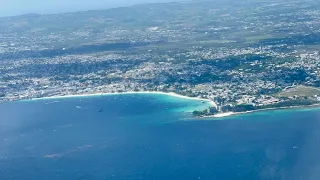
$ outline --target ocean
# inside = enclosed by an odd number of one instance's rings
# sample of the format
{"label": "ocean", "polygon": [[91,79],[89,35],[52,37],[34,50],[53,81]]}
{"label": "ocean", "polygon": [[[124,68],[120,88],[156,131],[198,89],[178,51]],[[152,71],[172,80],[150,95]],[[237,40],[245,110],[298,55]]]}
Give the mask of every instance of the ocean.
{"label": "ocean", "polygon": [[197,100],[187,99],[161,94],[124,94],[120,95],[111,95],[46,99],[12,102],[0,104],[0,180],[50,180],[57,179],[66,180],[81,179],[98,180],[102,179],[111,180],[197,180],[201,179],[214,180],[232,180],[283,179],[293,180],[297,179],[315,180],[319,179],[320,171],[320,112],[319,108],[303,109],[266,111],[214,119],[199,119],[192,116],[192,110],[198,110],[206,108],[210,104]]}

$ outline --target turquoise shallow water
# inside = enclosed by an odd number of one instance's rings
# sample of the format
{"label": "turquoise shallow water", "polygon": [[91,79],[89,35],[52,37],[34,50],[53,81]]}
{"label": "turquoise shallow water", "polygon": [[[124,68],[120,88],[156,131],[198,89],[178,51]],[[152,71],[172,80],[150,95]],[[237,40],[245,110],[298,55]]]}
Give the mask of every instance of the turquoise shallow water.
{"label": "turquoise shallow water", "polygon": [[319,175],[320,161],[318,155],[320,151],[320,112],[317,108],[311,109],[269,111],[223,118],[218,120],[200,119],[193,118],[189,111],[193,108],[202,108],[208,104],[193,100],[183,99],[165,95],[143,94],[129,95],[113,95],[89,97],[47,99],[32,101],[24,101],[0,104],[0,179],[115,179],[119,180],[158,179],[172,180],[181,179],[307,179],[318,179]]}

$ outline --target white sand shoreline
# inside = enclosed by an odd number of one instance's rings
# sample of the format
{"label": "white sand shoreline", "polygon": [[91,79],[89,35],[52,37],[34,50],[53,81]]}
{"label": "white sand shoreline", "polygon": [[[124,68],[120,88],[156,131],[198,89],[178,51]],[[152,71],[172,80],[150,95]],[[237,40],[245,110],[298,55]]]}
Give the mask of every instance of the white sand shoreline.
{"label": "white sand shoreline", "polygon": [[230,116],[236,114],[233,112],[228,112],[224,113],[219,113],[212,116],[213,117],[218,118]]}
{"label": "white sand shoreline", "polygon": [[[171,96],[186,99],[196,100],[200,101],[204,101],[208,103],[212,106],[217,107],[217,104],[213,101],[212,100],[198,97],[191,97],[185,96],[172,92],[149,91],[137,91],[139,92],[131,91],[127,91],[129,92],[125,92],[105,93],[92,93],[84,94],[64,95],[60,95],[45,97],[29,99],[25,99],[24,101],[32,100],[30,101],[39,100],[53,99],[68,98],[84,97],[97,96],[115,95],[128,94],[159,94]],[[320,104],[314,104],[310,105],[294,106],[284,107],[268,108],[249,111],[239,112],[231,112],[219,113],[214,115],[210,115],[201,117],[202,118],[221,118],[225,117],[238,115],[243,114],[250,114],[252,113],[266,111],[275,110],[294,109],[303,108],[320,107]],[[58,101],[54,101],[53,103],[60,102]]]}
{"label": "white sand shoreline", "polygon": [[191,97],[185,96],[172,92],[168,92],[150,91],[141,91],[137,92],[131,91],[129,92],[125,92],[107,93],[93,93],[83,94],[65,95],[61,95],[45,97],[29,99],[27,100],[40,100],[51,99],[70,98],[82,97],[99,96],[113,95],[132,94],[158,94],[167,95],[175,97],[186,99],[196,100],[203,101],[211,103],[209,104],[215,107],[217,106],[215,102],[211,100],[198,97]]}

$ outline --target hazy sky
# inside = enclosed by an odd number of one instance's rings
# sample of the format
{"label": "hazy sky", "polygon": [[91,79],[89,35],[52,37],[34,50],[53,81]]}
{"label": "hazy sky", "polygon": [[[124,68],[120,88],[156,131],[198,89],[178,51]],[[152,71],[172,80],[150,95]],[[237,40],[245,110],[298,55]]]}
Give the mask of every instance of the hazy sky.
{"label": "hazy sky", "polygon": [[100,9],[116,7],[122,6],[126,6],[143,3],[166,2],[176,1],[174,0],[0,0],[0,16],[8,16],[24,14],[29,13],[38,13],[42,14],[47,13],[57,13],[75,11],[83,10]]}

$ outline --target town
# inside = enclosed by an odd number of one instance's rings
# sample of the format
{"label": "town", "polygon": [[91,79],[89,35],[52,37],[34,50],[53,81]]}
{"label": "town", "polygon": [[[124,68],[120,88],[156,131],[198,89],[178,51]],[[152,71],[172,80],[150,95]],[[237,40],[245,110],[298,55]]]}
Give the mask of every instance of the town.
{"label": "town", "polygon": [[[264,108],[315,104],[319,103],[320,91],[320,21],[320,2],[314,0],[281,2],[275,0],[266,2],[258,1],[240,2],[231,8],[225,8],[227,4],[222,0],[213,5],[209,5],[203,1],[179,3],[148,4],[122,8],[94,11],[47,15],[30,14],[16,17],[0,17],[0,102],[12,101],[44,97],[80,94],[125,92],[130,91],[150,91],[173,92],[186,96],[210,99],[218,105],[211,113],[231,111],[244,111]],[[192,12],[184,13],[192,8]]]}

